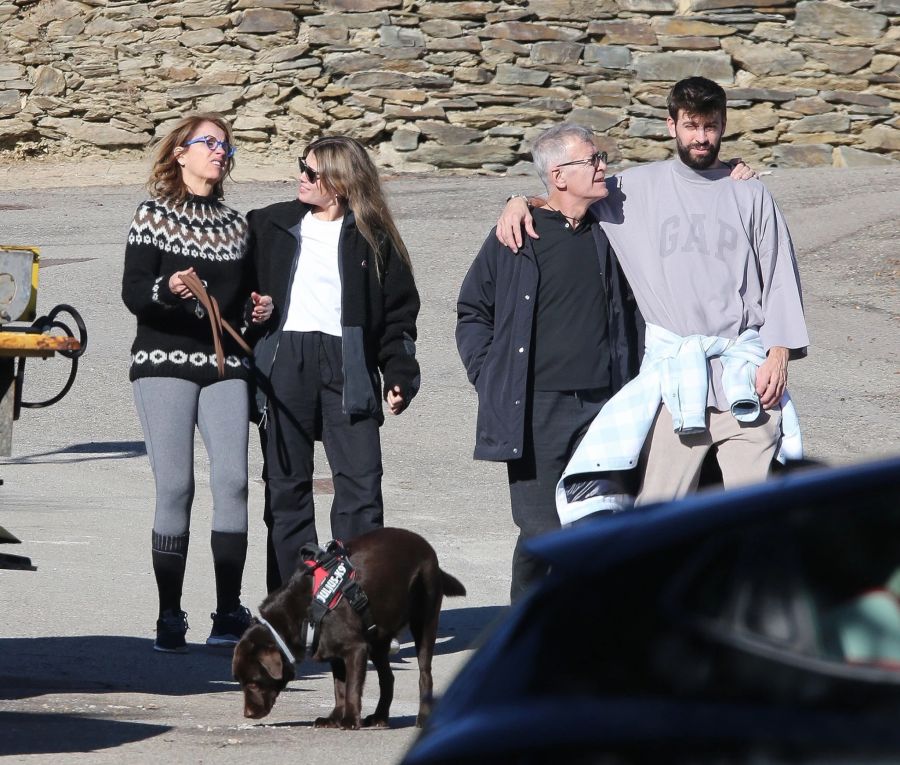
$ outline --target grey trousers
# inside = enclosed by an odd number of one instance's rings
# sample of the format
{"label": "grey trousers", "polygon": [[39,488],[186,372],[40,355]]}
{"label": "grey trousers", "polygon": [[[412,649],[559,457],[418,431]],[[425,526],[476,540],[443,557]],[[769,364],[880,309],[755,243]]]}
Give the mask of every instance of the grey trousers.
{"label": "grey trousers", "polygon": [[156,486],[156,505],[153,529],[162,536],[179,536],[188,532],[194,491],[194,428],[199,428],[210,461],[210,486],[213,498],[212,531],[233,533],[247,533],[247,515],[248,394],[246,381],[226,380],[203,386],[177,378],[140,378],[133,382],[133,390]]}

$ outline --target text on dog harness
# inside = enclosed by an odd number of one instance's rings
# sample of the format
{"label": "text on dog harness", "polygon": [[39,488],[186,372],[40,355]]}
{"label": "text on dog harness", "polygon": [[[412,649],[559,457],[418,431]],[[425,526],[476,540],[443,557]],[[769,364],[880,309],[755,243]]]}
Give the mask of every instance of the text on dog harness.
{"label": "text on dog harness", "polygon": [[367,596],[356,580],[358,575],[350,562],[346,549],[340,540],[332,540],[324,549],[314,544],[306,544],[301,548],[300,556],[307,573],[313,577],[312,597],[307,618],[307,628],[306,645],[312,653],[316,650],[322,620],[346,597],[348,603],[363,621],[364,629],[368,632],[374,629]]}

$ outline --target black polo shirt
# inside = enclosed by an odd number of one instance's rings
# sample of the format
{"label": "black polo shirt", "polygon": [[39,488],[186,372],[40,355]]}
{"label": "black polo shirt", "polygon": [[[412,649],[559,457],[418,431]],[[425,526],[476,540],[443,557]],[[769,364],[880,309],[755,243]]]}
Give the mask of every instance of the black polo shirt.
{"label": "black polo shirt", "polygon": [[[591,224],[593,220],[590,211],[576,229],[559,212],[538,208],[533,211],[535,226],[540,238],[533,243],[540,275],[533,327],[532,357],[534,389],[548,391],[584,390],[607,387],[610,383],[610,359],[607,300],[601,258]],[[597,227],[602,247],[610,247],[605,234]]]}

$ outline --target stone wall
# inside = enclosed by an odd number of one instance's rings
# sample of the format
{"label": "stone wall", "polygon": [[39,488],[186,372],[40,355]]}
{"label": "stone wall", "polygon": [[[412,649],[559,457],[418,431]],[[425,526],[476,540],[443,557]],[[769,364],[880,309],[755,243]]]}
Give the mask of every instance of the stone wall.
{"label": "stone wall", "polygon": [[718,81],[729,91],[728,150],[759,164],[788,166],[876,164],[900,161],[900,0],[469,0],[442,2],[407,0],[186,0],[179,2],[120,0],[0,0],[0,154],[23,157],[52,152],[57,155],[143,150],[180,115],[193,109],[221,111],[233,121],[241,152],[286,152],[325,132],[347,133],[362,139],[388,168],[419,171],[447,168],[499,172],[525,168],[530,139],[544,127],[566,119],[594,126],[616,165],[670,155],[664,120],[664,96],[674,80],[699,73]]}

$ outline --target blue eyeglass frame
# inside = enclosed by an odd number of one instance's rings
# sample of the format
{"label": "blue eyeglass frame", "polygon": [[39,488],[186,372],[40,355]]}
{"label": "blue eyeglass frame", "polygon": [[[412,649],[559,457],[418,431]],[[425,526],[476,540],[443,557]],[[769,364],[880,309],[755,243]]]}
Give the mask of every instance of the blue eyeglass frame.
{"label": "blue eyeglass frame", "polygon": [[208,135],[204,136],[198,136],[188,141],[183,145],[186,147],[198,143],[204,143],[211,152],[221,147],[225,153],[227,159],[231,157],[236,153],[236,147],[231,144],[226,140],[218,140],[213,136]]}

